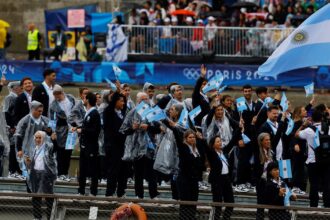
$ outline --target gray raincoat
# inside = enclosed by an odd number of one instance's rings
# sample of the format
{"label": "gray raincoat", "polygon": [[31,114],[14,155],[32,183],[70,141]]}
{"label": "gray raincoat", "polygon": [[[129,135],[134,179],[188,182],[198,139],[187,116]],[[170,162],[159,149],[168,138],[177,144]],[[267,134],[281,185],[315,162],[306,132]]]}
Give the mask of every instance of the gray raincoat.
{"label": "gray raincoat", "polygon": [[77,100],[75,106],[74,106],[68,119],[68,123],[74,127],[81,127],[84,119],[84,117],[86,113],[86,109],[84,105],[83,104],[82,100]]}

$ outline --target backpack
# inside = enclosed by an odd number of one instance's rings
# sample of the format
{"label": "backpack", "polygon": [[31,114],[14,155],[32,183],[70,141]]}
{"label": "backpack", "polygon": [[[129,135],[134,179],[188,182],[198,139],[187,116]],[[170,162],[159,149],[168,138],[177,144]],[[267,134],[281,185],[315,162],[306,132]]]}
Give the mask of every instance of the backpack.
{"label": "backpack", "polygon": [[[321,125],[321,129],[323,133],[322,135],[320,131],[319,134],[320,145],[318,148],[314,149],[316,162],[321,164],[324,165],[330,165],[330,135],[328,134],[329,132],[329,125],[326,123],[322,123]],[[316,130],[316,128],[315,126],[311,126],[311,129],[313,129],[315,133]]]}

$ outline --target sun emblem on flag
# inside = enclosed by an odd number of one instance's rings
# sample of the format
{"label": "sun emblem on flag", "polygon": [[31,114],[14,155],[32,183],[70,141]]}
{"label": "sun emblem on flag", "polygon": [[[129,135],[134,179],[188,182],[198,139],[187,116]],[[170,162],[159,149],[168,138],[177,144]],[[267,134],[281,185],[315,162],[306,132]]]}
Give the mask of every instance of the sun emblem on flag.
{"label": "sun emblem on flag", "polygon": [[307,33],[305,31],[301,30],[302,31],[298,31],[294,36],[292,40],[292,43],[299,44],[305,43],[307,40]]}

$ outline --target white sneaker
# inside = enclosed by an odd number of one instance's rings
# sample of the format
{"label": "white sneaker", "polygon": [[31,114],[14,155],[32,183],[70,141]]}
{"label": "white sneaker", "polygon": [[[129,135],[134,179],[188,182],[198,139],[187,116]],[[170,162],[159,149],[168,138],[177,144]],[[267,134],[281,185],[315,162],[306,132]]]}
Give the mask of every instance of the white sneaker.
{"label": "white sneaker", "polygon": [[164,181],[162,181],[160,186],[165,187],[171,186],[169,184]]}
{"label": "white sneaker", "polygon": [[132,178],[128,178],[127,183],[129,185],[134,185],[134,180]]}
{"label": "white sneaker", "polygon": [[17,174],[16,177],[16,179],[22,180],[26,180],[26,177],[22,176],[24,175]]}
{"label": "white sneaker", "polygon": [[293,187],[292,192],[298,195],[306,195],[306,192],[297,187]]}
{"label": "white sneaker", "polygon": [[107,184],[107,180],[105,179],[101,179],[100,184]]}
{"label": "white sneaker", "polygon": [[143,186],[148,186],[148,182],[145,180],[143,180]]}
{"label": "white sneaker", "polygon": [[241,184],[237,186],[236,186],[235,190],[236,192],[240,192],[245,193],[249,191],[250,190],[246,188],[245,184]]}
{"label": "white sneaker", "polygon": [[62,175],[58,176],[59,177],[55,180],[58,182],[66,182],[65,178],[66,179],[67,178],[63,175]]}
{"label": "white sneaker", "polygon": [[9,173],[7,177],[7,178],[12,179],[17,179],[17,175],[19,174],[15,173]]}

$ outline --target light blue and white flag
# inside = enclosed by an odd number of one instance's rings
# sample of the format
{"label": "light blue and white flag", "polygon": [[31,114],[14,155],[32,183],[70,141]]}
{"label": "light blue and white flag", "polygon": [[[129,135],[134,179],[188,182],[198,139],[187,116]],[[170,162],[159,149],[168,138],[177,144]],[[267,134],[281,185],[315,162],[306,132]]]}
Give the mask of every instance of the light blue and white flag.
{"label": "light blue and white flag", "polygon": [[108,84],[109,85],[111,90],[115,92],[117,89],[116,85],[115,84],[111,82],[112,81],[107,78],[105,78],[105,80]]}
{"label": "light blue and white flag", "polygon": [[245,102],[246,102],[245,98],[243,97],[238,98],[236,100],[236,104],[238,112],[244,112],[242,111],[247,110],[247,106]]}
{"label": "light blue and white flag", "polygon": [[286,191],[284,199],[284,206],[290,206],[290,198],[292,194],[292,193],[291,189],[286,186],[285,189],[286,187]]}
{"label": "light blue and white flag", "polygon": [[282,96],[280,104],[282,108],[282,112],[286,112],[288,109],[288,102],[285,92],[282,92]]}
{"label": "light blue and white flag", "polygon": [[76,142],[78,137],[77,132],[73,132],[69,131],[67,136],[65,148],[67,150],[73,150],[75,148]]}
{"label": "light blue and white flag", "polygon": [[311,146],[315,149],[319,147],[320,145],[319,133],[319,129],[317,128],[316,127],[315,135],[313,139],[313,146]]}
{"label": "light blue and white flag", "polygon": [[330,59],[328,51],[330,51],[330,27],[330,4],[327,4],[309,17],[284,40],[273,53],[264,64],[259,67],[258,72],[261,76],[272,76],[274,77],[281,73],[296,69],[314,66],[328,66],[330,62]]}
{"label": "light blue and white flag", "polygon": [[290,135],[294,127],[294,121],[290,118],[292,117],[288,117],[288,125],[285,133],[287,136]]}
{"label": "light blue and white flag", "polygon": [[306,93],[306,97],[311,96],[314,94],[314,83],[311,83],[311,84],[304,86],[304,88]]}
{"label": "light blue and white flag", "polygon": [[56,130],[56,126],[57,122],[56,117],[56,112],[54,112],[53,119],[50,119],[48,123],[48,127],[52,129],[52,132],[55,132]]}
{"label": "light blue and white flag", "polygon": [[148,121],[149,122],[158,121],[162,120],[166,118],[166,115],[164,111],[157,106],[154,107],[150,109],[152,110],[148,112],[149,113],[145,115],[147,116],[145,116]]}
{"label": "light blue and white flag", "polygon": [[195,125],[195,121],[194,121],[197,116],[201,113],[201,107],[199,106],[197,107],[191,111],[189,113],[189,117],[193,124]]}
{"label": "light blue and white flag", "polygon": [[220,95],[223,91],[224,93],[224,91],[227,87],[227,85],[226,85],[222,87],[221,87],[218,92]]}
{"label": "light blue and white flag", "polygon": [[261,108],[260,107],[260,112],[264,107],[268,108],[270,103],[271,103],[275,100],[274,99],[270,97],[266,97],[263,102],[263,104]]}
{"label": "light blue and white flag", "polygon": [[188,118],[189,114],[187,109],[185,108],[184,108],[181,113],[180,116],[178,123],[181,126],[186,129],[190,128],[189,127]]}
{"label": "light blue and white flag", "polygon": [[214,90],[218,90],[220,87],[224,79],[223,75],[221,74],[217,75],[214,76],[214,77],[209,80],[209,81],[204,87],[202,91],[205,94],[210,91]]}
{"label": "light blue and white flag", "polygon": [[244,144],[247,144],[251,141],[249,137],[243,133],[242,132],[242,137]]}
{"label": "light blue and white flag", "polygon": [[279,160],[279,165],[280,177],[284,179],[292,178],[291,161],[292,160],[289,159],[285,160]]}
{"label": "light blue and white flag", "polygon": [[112,65],[112,66],[116,79],[119,80],[121,75],[123,71],[115,64]]}
{"label": "light blue and white flag", "polygon": [[128,40],[123,31],[121,26],[117,24],[110,24],[108,25],[109,29],[107,39],[106,60],[108,61],[119,62],[123,62],[127,60],[128,48]]}
{"label": "light blue and white flag", "polygon": [[150,107],[149,106],[148,104],[142,101],[143,102],[141,102],[137,105],[135,111],[136,109],[136,111],[142,118],[143,120],[146,112],[147,111],[148,111]]}

